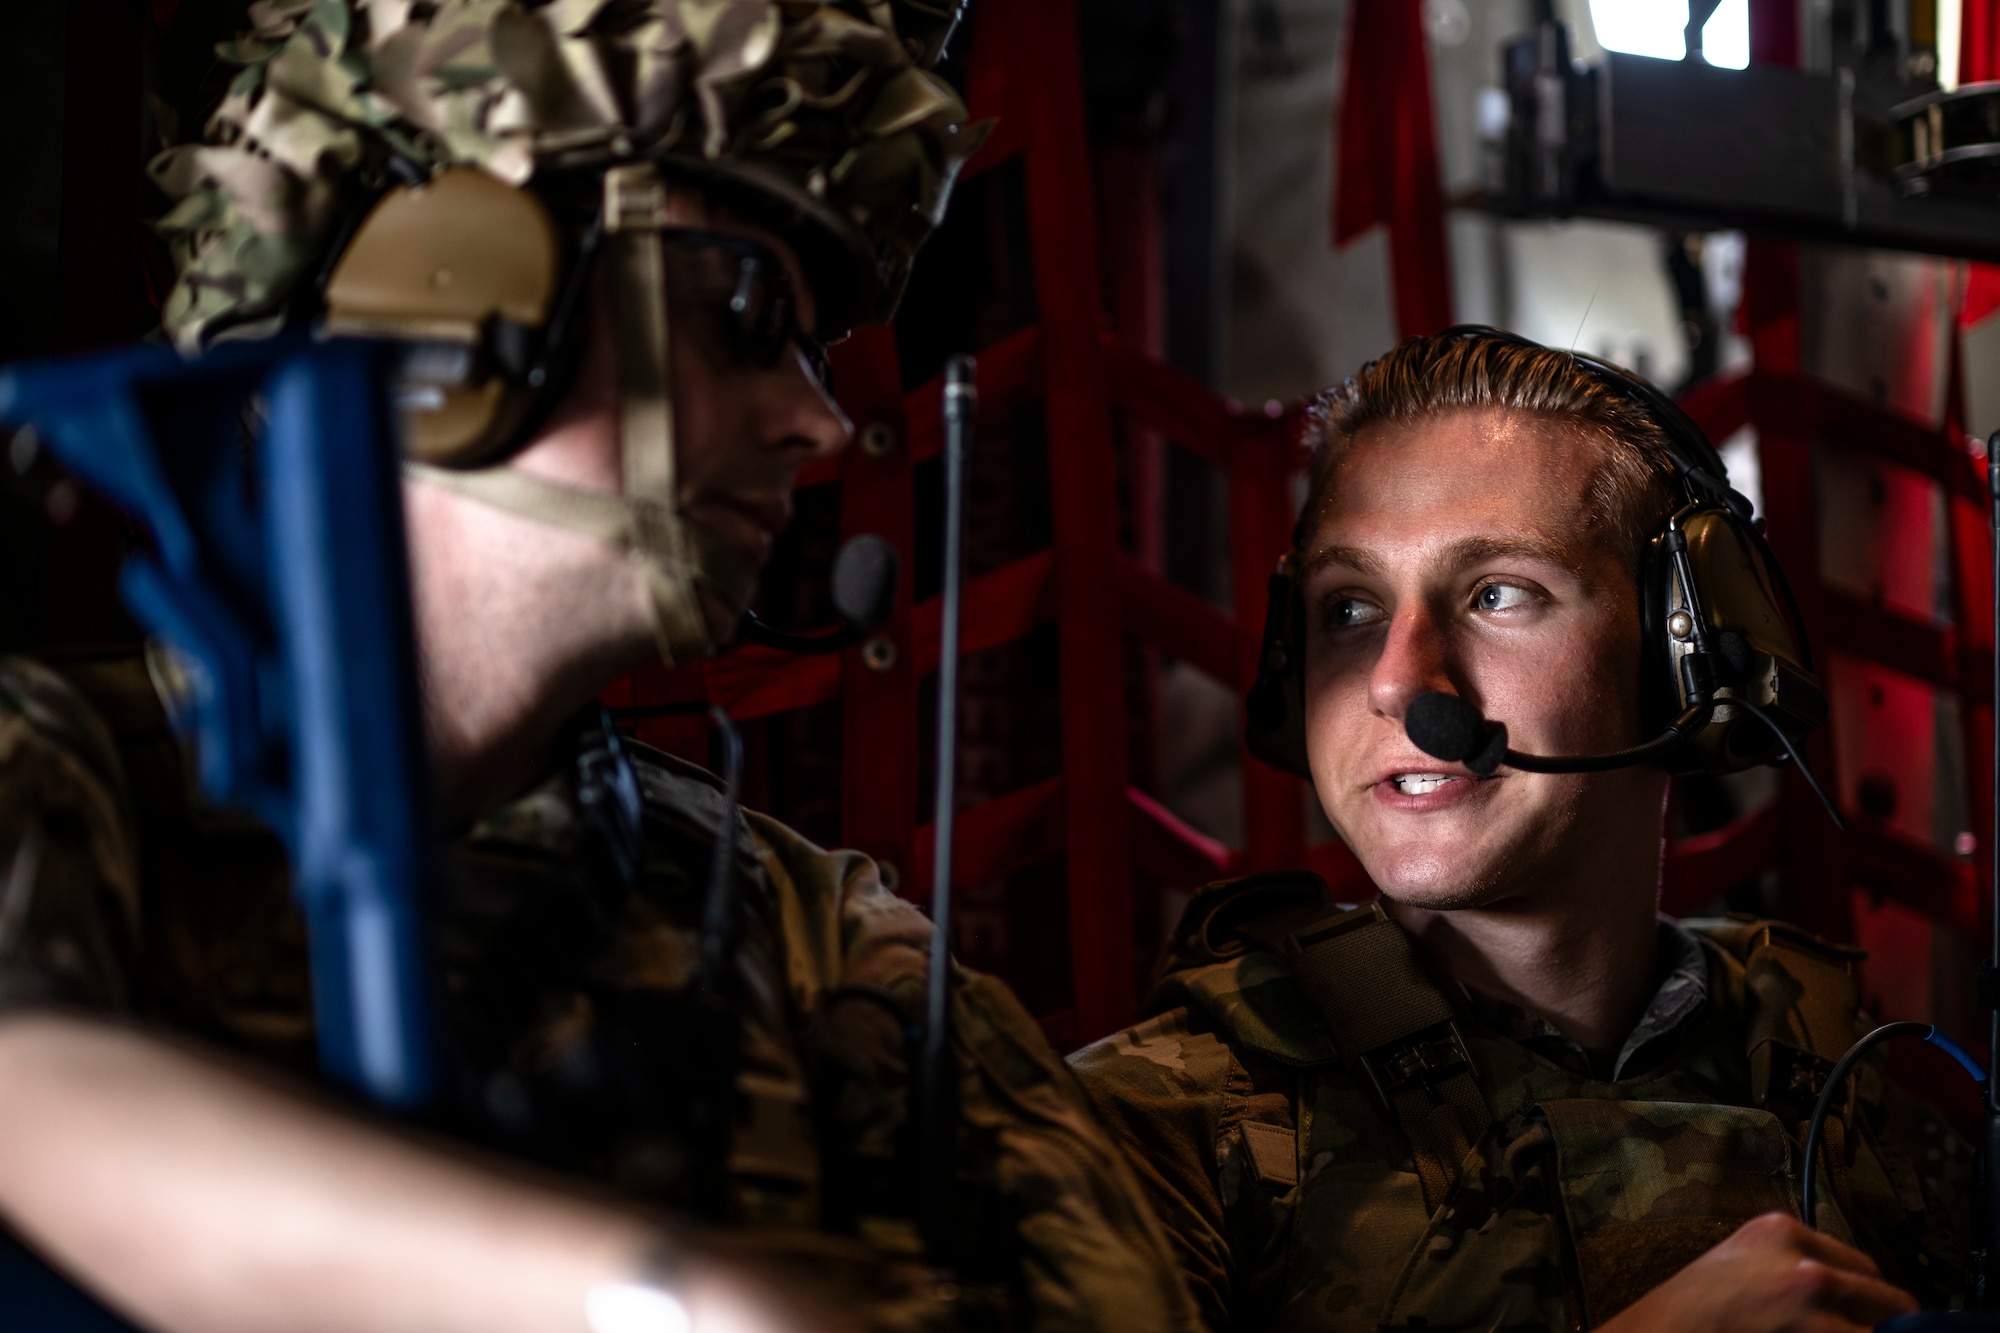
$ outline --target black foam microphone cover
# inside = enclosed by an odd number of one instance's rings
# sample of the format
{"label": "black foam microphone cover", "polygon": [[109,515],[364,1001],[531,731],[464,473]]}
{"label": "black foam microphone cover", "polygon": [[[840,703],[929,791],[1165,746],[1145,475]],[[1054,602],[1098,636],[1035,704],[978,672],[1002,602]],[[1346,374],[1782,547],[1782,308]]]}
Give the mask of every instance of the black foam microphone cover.
{"label": "black foam microphone cover", "polygon": [[1473,772],[1484,775],[1497,767],[1506,751],[1505,726],[1489,722],[1477,710],[1458,696],[1432,691],[1418,696],[1406,708],[1404,723],[1405,733],[1416,746],[1437,759],[1466,764]]}
{"label": "black foam microphone cover", "polygon": [[1485,742],[1485,722],[1478,712],[1458,697],[1438,692],[1428,692],[1417,697],[1405,710],[1405,731],[1412,742],[1432,756],[1452,762],[1463,762],[1478,752]]}
{"label": "black foam microphone cover", "polygon": [[893,613],[900,572],[900,559],[896,550],[887,540],[872,534],[861,534],[849,539],[838,550],[831,570],[831,592],[835,610],[856,632],[871,630],[888,620]]}

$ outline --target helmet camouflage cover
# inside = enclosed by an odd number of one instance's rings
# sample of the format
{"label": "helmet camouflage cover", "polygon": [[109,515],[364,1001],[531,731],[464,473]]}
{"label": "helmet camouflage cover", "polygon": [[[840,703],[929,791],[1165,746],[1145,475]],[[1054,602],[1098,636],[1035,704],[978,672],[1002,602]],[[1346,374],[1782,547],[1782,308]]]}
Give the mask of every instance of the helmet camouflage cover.
{"label": "helmet camouflage cover", "polygon": [[220,336],[258,336],[275,331],[324,260],[348,211],[400,172],[427,175],[470,164],[515,187],[543,174],[646,160],[752,196],[831,243],[836,274],[823,259],[812,276],[837,294],[822,331],[884,320],[893,311],[915,252],[939,220],[958,169],[983,136],[954,90],[931,70],[958,15],[950,0],[372,0],[258,0],[248,8],[251,30],[219,52],[243,67],[208,123],[206,142],[170,148],[153,163],[152,177],[177,204],[158,225],[174,244],[181,277],[162,315],[167,334],[187,353]]}
{"label": "helmet camouflage cover", "polygon": [[[406,470],[437,487],[620,547],[644,567],[661,658],[671,665],[718,647],[701,599],[739,616],[754,594],[757,562],[678,510],[661,235],[668,230],[661,176],[691,176],[728,208],[784,232],[796,246],[818,299],[821,340],[892,313],[916,250],[939,221],[958,168],[984,137],[951,87],[931,72],[958,14],[932,0],[255,0],[249,32],[221,52],[243,67],[208,124],[207,142],[172,148],[154,162],[153,176],[177,204],[159,226],[174,242],[181,277],[161,316],[174,345],[191,355],[216,338],[270,335],[324,294],[329,332],[475,345],[493,316],[542,325],[548,265],[530,261],[548,228],[534,195],[576,199],[576,181],[595,182],[603,204],[583,236],[603,233],[616,335],[624,494],[606,496],[521,472],[501,456],[533,416],[522,393],[546,395],[556,383],[534,370],[519,391],[451,356],[404,400]],[[401,227],[444,210],[457,221],[428,230],[429,280],[409,261]],[[505,270],[531,279],[494,303],[497,288],[453,279],[464,261],[489,279]]]}

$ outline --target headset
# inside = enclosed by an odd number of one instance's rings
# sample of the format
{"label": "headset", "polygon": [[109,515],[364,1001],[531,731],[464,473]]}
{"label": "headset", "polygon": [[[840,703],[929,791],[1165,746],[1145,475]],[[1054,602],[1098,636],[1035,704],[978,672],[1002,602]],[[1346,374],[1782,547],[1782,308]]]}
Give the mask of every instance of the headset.
{"label": "headset", "polygon": [[[322,334],[394,339],[406,347],[397,374],[406,455],[423,463],[462,468],[492,462],[518,447],[560,397],[575,369],[592,262],[605,244],[609,203],[581,197],[573,182],[543,189],[510,186],[477,167],[449,167],[428,180],[399,160],[402,169],[384,191],[352,211],[313,290]],[[818,331],[801,328],[798,301],[783,263],[762,243],[738,234],[688,227],[653,227],[667,245],[665,275],[679,318],[691,316],[732,352],[767,368],[796,345],[822,384],[831,383]],[[695,251],[705,251],[715,273],[696,273]],[[720,289],[698,294],[687,289],[698,284]],[[717,318],[698,318],[711,305]]]}
{"label": "headset", "polygon": [[[600,179],[587,171],[535,188],[510,186],[482,169],[453,166],[427,179],[416,167],[392,158],[386,189],[351,212],[311,293],[322,334],[395,340],[401,347],[395,387],[406,458],[443,483],[501,461],[532,435],[567,390],[579,363],[590,273],[632,202],[610,187],[595,198],[577,182]],[[744,235],[651,222],[646,228],[659,238],[660,269],[674,321],[694,328],[741,359],[769,368],[796,347],[820,383],[831,391],[821,333],[842,327],[840,298],[833,296],[815,329],[801,327],[799,298],[782,261],[764,244]],[[820,653],[840,650],[889,618],[894,606],[900,563],[893,546],[864,533],[845,542],[836,557],[832,590],[841,625],[812,634],[781,630],[745,610],[738,637],[786,652]]]}
{"label": "headset", "polygon": [[[1826,721],[1826,705],[1795,598],[1749,500],[1730,486],[1721,456],[1696,423],[1660,390],[1639,377],[1588,354],[1570,352],[1571,361],[1613,393],[1636,404],[1663,429],[1679,504],[1649,544],[1638,574],[1643,640],[1640,681],[1643,725],[1653,739],[1610,754],[1557,757],[1528,755],[1506,748],[1506,729],[1455,696],[1432,693],[1413,701],[1405,716],[1405,730],[1420,748],[1484,775],[1502,764],[1537,772],[1588,772],[1656,762],[1675,774],[1724,774],[1792,758],[1838,824],[1840,818],[1793,744]],[[1275,767],[1310,779],[1303,724],[1306,609],[1299,574],[1304,519],[1294,545],[1270,580],[1258,675],[1246,699],[1246,742],[1252,754]],[[1436,338],[1485,340],[1538,351],[1546,349],[1524,337],[1482,325],[1459,325]]]}

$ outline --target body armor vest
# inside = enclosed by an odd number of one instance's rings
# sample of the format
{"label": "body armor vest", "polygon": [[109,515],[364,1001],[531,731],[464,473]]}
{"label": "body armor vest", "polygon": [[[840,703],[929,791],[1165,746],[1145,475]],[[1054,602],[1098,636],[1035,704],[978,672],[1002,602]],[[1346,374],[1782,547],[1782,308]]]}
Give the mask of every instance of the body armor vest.
{"label": "body armor vest", "polygon": [[[1692,922],[1709,966],[1706,1004],[1673,1033],[1667,1056],[1615,1081],[1583,1075],[1468,1021],[1420,969],[1404,932],[1376,906],[1328,911],[1324,887],[1294,875],[1240,886],[1195,928],[1198,950],[1224,960],[1174,977],[1172,987],[1215,1019],[1241,1059],[1273,1061],[1296,1070],[1293,1125],[1247,1121],[1225,1148],[1225,1195],[1262,1251],[1236,1257],[1253,1299],[1236,1309],[1240,1321],[1285,1330],[1404,1328],[1582,1328],[1604,1322],[1760,1213],[1797,1211],[1798,1142],[1821,1080],[1858,1031],[1852,951],[1829,947],[1779,922]],[[1880,1103],[1883,1080],[1864,1070],[1822,1164],[1833,1186],[1817,1220],[1833,1236],[1878,1253],[1881,1233],[1920,1233],[1925,1197],[1908,1162],[1880,1142],[1878,1115],[1853,1103]]]}

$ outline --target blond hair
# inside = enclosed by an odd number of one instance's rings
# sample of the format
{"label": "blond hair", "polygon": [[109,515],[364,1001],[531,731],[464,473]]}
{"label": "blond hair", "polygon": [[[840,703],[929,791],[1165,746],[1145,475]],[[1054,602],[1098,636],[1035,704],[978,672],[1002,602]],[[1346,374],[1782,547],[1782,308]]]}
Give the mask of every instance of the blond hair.
{"label": "blond hair", "polygon": [[1312,452],[1307,499],[1298,523],[1301,542],[1315,530],[1335,472],[1361,430],[1378,423],[1411,424],[1454,412],[1480,409],[1535,414],[1601,442],[1600,461],[1586,496],[1585,523],[1615,550],[1631,557],[1635,571],[1650,539],[1670,514],[1675,504],[1673,457],[1665,430],[1651,411],[1572,355],[1500,331],[1468,330],[1408,339],[1337,387],[1321,395],[1305,419],[1304,440]]}

